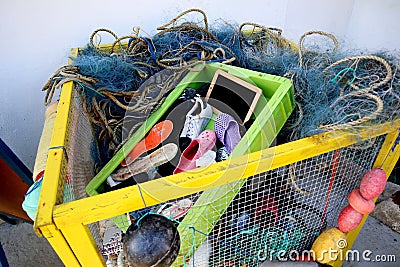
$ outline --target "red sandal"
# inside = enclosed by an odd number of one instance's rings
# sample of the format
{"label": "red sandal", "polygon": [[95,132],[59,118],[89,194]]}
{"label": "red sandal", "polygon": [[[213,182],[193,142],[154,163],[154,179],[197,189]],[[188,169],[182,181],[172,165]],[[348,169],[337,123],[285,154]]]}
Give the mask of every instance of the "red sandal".
{"label": "red sandal", "polygon": [[139,156],[145,152],[155,148],[162,142],[167,139],[167,138],[171,133],[173,129],[173,124],[170,120],[166,120],[156,124],[150,131],[147,136],[138,143],[126,157],[121,163],[121,166],[127,166],[136,160]]}

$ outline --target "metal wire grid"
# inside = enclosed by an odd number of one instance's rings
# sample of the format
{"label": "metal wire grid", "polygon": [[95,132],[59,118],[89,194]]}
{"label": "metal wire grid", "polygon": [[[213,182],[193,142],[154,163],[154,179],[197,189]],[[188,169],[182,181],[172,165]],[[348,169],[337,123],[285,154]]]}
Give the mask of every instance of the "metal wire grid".
{"label": "metal wire grid", "polygon": [[[122,234],[121,230],[116,225],[112,219],[108,219],[99,222],[100,228],[100,235],[102,238],[103,243],[98,246],[101,253],[106,256],[107,266],[109,267],[113,266],[118,267],[124,266],[125,267],[129,267],[128,263],[125,259],[123,255],[121,238]],[[140,210],[132,211],[126,214],[127,219],[123,221],[120,219],[119,224],[127,228],[129,224],[137,222],[142,216],[148,213],[156,213],[164,215],[177,223],[183,220],[184,215],[191,207],[184,208],[178,211],[176,209],[182,201],[191,205],[195,203],[201,193],[195,193],[187,196],[144,208]],[[112,238],[108,238],[111,234]],[[183,213],[183,216],[178,216]]]}
{"label": "metal wire grid", "polygon": [[[355,188],[366,171],[371,168],[384,140],[384,135],[363,143],[327,153],[248,178],[246,182],[232,203],[221,203],[220,199],[210,199],[210,203],[216,202],[229,207],[212,230],[206,237],[200,247],[188,253],[177,265],[186,266],[258,266],[266,259],[275,259],[281,250],[288,253],[292,251],[299,253],[310,248],[314,240],[323,230],[337,225],[337,218],[342,208],[348,205],[347,197],[351,190]],[[166,202],[147,209],[130,213],[131,217],[138,217],[147,212],[157,212]],[[195,202],[199,194],[195,194],[184,198],[168,201],[174,204],[185,198]],[[211,218],[212,214],[199,214],[203,219]],[[116,264],[116,256],[113,263]]]}
{"label": "metal wire grid", "polygon": [[[200,247],[189,252],[180,265],[193,266],[258,266],[263,259],[274,259],[280,250],[289,251],[294,250],[299,252],[309,248],[318,234],[325,229],[336,225],[338,215],[343,207],[347,205],[347,195],[357,184],[365,172],[370,169],[384,140],[383,136],[360,144],[324,154],[248,178],[246,182],[232,203],[221,203],[221,199],[210,199],[210,203],[218,201],[219,205],[229,206],[211,232]],[[94,175],[93,136],[89,121],[83,112],[81,100],[74,90],[73,107],[70,115],[69,144],[66,150],[68,157],[64,190],[64,203],[86,197],[85,186]],[[174,200],[151,207],[145,210],[130,212],[132,222],[146,212],[160,212],[183,199],[189,200],[194,204],[200,193]],[[115,226],[108,221],[105,228],[100,232],[97,222],[88,226],[100,250],[108,240],[103,240],[104,232]],[[198,214],[207,221],[211,214]],[[113,263],[117,264],[116,256]]]}
{"label": "metal wire grid", "polygon": [[64,190],[64,203],[82,198],[87,197],[85,189],[86,185],[94,175],[95,164],[94,159],[94,138],[91,126],[87,116],[83,113],[82,100],[77,90],[73,90],[71,109],[69,116],[68,139],[66,150],[67,156],[67,160]]}
{"label": "metal wire grid", "polygon": [[[69,114],[69,118],[67,130],[67,144],[65,149],[67,157],[66,168],[62,172],[66,180],[61,182],[64,186],[59,189],[58,195],[63,197],[63,203],[70,202],[79,199],[87,197],[85,187],[94,176],[95,164],[95,159],[97,151],[94,144],[94,137],[91,125],[87,117],[83,112],[82,99],[78,92],[77,88],[75,88],[72,93],[72,106]],[[99,234],[99,227],[97,222],[88,226],[97,245],[100,247],[102,243],[102,240]],[[61,188],[64,188],[64,192],[60,192]]]}
{"label": "metal wire grid", "polygon": [[351,190],[355,188],[366,171],[371,168],[384,140],[383,136],[375,139],[373,143],[369,142],[369,146],[353,146],[327,153],[264,173],[256,175],[248,179],[215,228],[211,235],[210,257],[203,260],[208,262],[208,266],[259,266],[264,259],[275,259],[280,251],[301,253],[304,249],[309,249],[317,236],[326,228],[337,226],[337,218],[343,207],[347,205],[347,197]]}

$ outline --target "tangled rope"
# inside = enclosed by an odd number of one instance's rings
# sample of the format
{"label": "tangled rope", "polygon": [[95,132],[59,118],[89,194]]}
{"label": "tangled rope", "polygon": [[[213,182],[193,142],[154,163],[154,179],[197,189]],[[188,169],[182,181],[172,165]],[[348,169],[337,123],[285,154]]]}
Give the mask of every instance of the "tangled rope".
{"label": "tangled rope", "polygon": [[321,31],[319,31],[313,30],[315,31],[310,31],[303,34],[300,38],[298,43],[299,63],[300,67],[304,66],[303,65],[303,56],[306,51],[306,50],[304,47],[304,41],[307,36],[314,35],[314,34],[324,36],[328,38],[332,41],[334,45],[333,52],[337,51],[338,47],[338,42],[335,36],[332,34]]}
{"label": "tangled rope", "polygon": [[[383,102],[381,98],[373,94],[364,92],[355,92],[339,97],[331,106],[331,108],[346,98],[357,96],[364,98],[369,98],[376,102],[376,109],[368,115],[366,115],[358,119],[343,123],[339,122],[337,122],[327,125],[320,125],[319,128],[329,130],[334,130],[345,129],[360,125],[364,123],[372,120],[378,117],[381,113],[383,109]],[[348,114],[343,118],[350,117],[356,115],[360,117],[361,116],[355,113],[354,113],[352,114]]]}
{"label": "tangled rope", "polygon": [[95,91],[97,91],[91,87],[91,84],[96,83],[97,79],[90,77],[84,76],[79,73],[79,68],[71,65],[67,65],[58,69],[49,79],[43,87],[41,91],[46,91],[44,102],[45,107],[46,106],[51,103],[56,89],[60,88],[63,84],[68,82],[73,81],[81,85],[83,91],[85,87]]}
{"label": "tangled rope", "polygon": [[[362,56],[348,57],[337,61],[325,68],[322,72],[325,73],[332,68],[344,63],[349,63],[353,62],[346,70],[353,70],[355,79],[352,79],[351,82],[347,83],[354,91],[343,96],[343,90],[342,88],[340,96],[330,107],[332,108],[339,103],[347,98],[357,97],[365,99],[370,99],[374,101],[377,108],[369,114],[362,116],[357,113],[348,114],[342,119],[358,116],[358,119],[342,123],[338,121],[334,123],[326,125],[320,125],[319,128],[327,130],[335,130],[349,128],[360,125],[368,121],[374,120],[382,113],[384,106],[383,100],[376,94],[371,92],[375,89],[380,88],[388,83],[392,78],[392,69],[387,61],[377,56],[367,55],[369,56]],[[379,77],[366,87],[362,87],[353,82],[357,80],[355,74],[357,71],[359,63],[363,60],[366,61],[375,61],[380,64],[383,65],[386,70],[386,76],[380,81]],[[360,81],[365,79],[366,77],[357,79]]]}
{"label": "tangled rope", "polygon": [[[175,86],[187,71],[201,71],[208,62],[220,62],[258,71],[286,77],[291,80],[295,88],[296,109],[283,130],[283,134],[291,141],[322,131],[359,127],[368,122],[379,122],[393,119],[400,115],[400,77],[395,59],[384,54],[355,56],[348,51],[339,50],[339,42],[333,34],[320,31],[308,31],[300,37],[297,48],[289,41],[282,36],[282,29],[266,26],[251,22],[245,22],[237,26],[222,20],[222,24],[217,28],[210,27],[206,14],[201,9],[189,9],[179,14],[174,18],[158,28],[158,33],[151,37],[140,36],[140,28],[134,28],[133,33],[120,37],[112,31],[104,28],[97,29],[90,35],[88,48],[82,50],[74,60],[73,66],[66,66],[57,71],[43,87],[46,92],[45,104],[50,103],[56,89],[68,81],[75,81],[83,100],[84,110],[94,125],[104,147],[105,161],[111,157],[143,122],[147,115],[159,107],[165,97]],[[140,87],[149,79],[161,70],[168,70],[176,73],[170,80],[164,76],[163,82],[156,87]],[[331,48],[326,48],[321,41],[316,47],[306,49],[304,40],[314,35],[325,37]],[[101,44],[101,34],[109,35],[113,40],[111,44]],[[186,16],[190,14],[199,14],[202,18],[196,22],[190,21]],[[133,122],[129,130],[123,128],[124,121]],[[296,190],[302,191],[296,186],[295,177],[292,182]]]}
{"label": "tangled rope", "polygon": [[[288,41],[284,38],[281,37],[282,31],[282,29],[275,28],[271,27],[267,27],[256,23],[250,22],[245,22],[240,25],[238,30],[239,34],[240,41],[241,43],[246,39],[249,37],[245,37],[245,32],[243,28],[247,26],[252,26],[253,28],[250,34],[247,35],[255,34],[259,36],[261,35],[262,37],[256,41],[257,45],[261,45],[260,41],[261,43],[261,39],[264,39],[265,44],[262,44],[264,47],[269,45],[269,41],[271,41],[274,47],[277,48],[284,48],[288,47]],[[275,31],[276,33],[273,32]]]}
{"label": "tangled rope", "polygon": [[[350,86],[355,90],[361,90],[364,92],[369,92],[386,84],[392,79],[392,69],[389,64],[386,60],[380,57],[371,55],[367,55],[369,56],[360,56],[350,57],[344,58],[333,63],[324,69],[322,72],[325,73],[330,69],[343,63],[347,63],[353,61],[355,63],[351,64],[350,68],[354,65],[358,65],[361,60],[372,60],[377,62],[381,64],[385,67],[387,73],[385,77],[382,81],[375,83],[375,82],[370,86],[362,89],[354,83],[351,83]],[[358,68],[354,68],[355,71]]]}
{"label": "tangled rope", "polygon": [[209,26],[208,23],[207,17],[204,11],[201,11],[203,10],[192,8],[194,9],[189,9],[181,13],[169,22],[163,25],[158,27],[157,30],[166,30],[171,24],[175,24],[180,18],[192,12],[197,12],[201,14],[203,16],[204,26],[205,31],[208,31]]}

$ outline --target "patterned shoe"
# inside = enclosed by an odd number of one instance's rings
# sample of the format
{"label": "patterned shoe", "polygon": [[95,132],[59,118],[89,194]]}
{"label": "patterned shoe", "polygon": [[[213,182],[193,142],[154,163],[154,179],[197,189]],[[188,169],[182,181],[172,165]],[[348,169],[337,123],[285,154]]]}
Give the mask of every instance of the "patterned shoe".
{"label": "patterned shoe", "polygon": [[226,160],[229,158],[229,154],[226,148],[224,147],[222,147],[218,149],[216,153],[216,162],[218,162]]}
{"label": "patterned shoe", "polygon": [[231,154],[234,149],[241,139],[241,136],[239,130],[239,126],[238,124],[233,117],[225,113],[222,113],[217,116],[214,123],[215,125],[215,132],[218,138],[224,145],[225,146],[228,153]]}
{"label": "patterned shoe", "polygon": [[101,249],[101,253],[104,255],[118,255],[123,249],[123,245],[121,241],[121,237],[122,237],[121,233],[119,229],[113,228],[109,228],[105,233],[104,240],[106,241]]}
{"label": "patterned shoe", "polygon": [[[211,118],[213,113],[211,106],[206,103],[199,97],[194,97],[195,103],[191,110],[187,113],[185,122],[180,137],[182,138],[186,137],[192,140],[198,137],[207,124]],[[196,110],[201,110],[196,116],[195,114]]]}
{"label": "patterned shoe", "polygon": [[193,203],[189,198],[185,198],[185,199],[180,200],[173,203],[167,203],[161,206],[157,212],[159,214],[161,214],[171,219],[178,219],[182,217],[189,211],[193,204]]}

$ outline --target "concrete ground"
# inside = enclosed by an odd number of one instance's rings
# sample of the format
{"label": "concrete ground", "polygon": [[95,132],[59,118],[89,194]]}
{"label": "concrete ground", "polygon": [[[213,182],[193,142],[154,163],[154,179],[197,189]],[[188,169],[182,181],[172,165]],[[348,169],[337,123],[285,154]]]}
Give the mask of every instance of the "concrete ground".
{"label": "concrete ground", "polygon": [[0,226],[0,241],[1,243],[10,267],[44,267],[51,266],[53,267],[64,266],[59,258],[45,238],[39,238],[33,230],[33,225],[26,223],[19,223],[16,225],[11,225],[3,222]]}
{"label": "concrete ground", "polygon": [[[64,266],[49,244],[46,239],[37,237],[32,228],[32,224],[20,223],[16,225],[11,225],[4,223],[0,225],[0,240],[6,255],[8,262],[11,267],[45,267],[49,266],[53,267]],[[376,219],[369,217],[358,237],[352,249],[360,251],[360,261],[345,262],[344,266],[348,267],[381,266],[400,266],[400,234],[392,230]],[[378,255],[383,258],[383,256],[395,255],[396,262],[368,262],[362,259],[362,253],[369,249],[372,253],[368,256],[372,259]]]}
{"label": "concrete ground", "polygon": [[[356,267],[373,266],[396,267],[400,266],[400,234],[394,231],[375,218],[369,216],[354,244],[351,250],[357,250],[360,254],[360,261],[347,261],[342,265],[346,267]],[[378,262],[374,259],[381,259],[393,257],[389,255],[394,255],[396,261],[390,262]],[[362,254],[365,253],[365,259],[371,258],[371,261],[364,260]]]}

